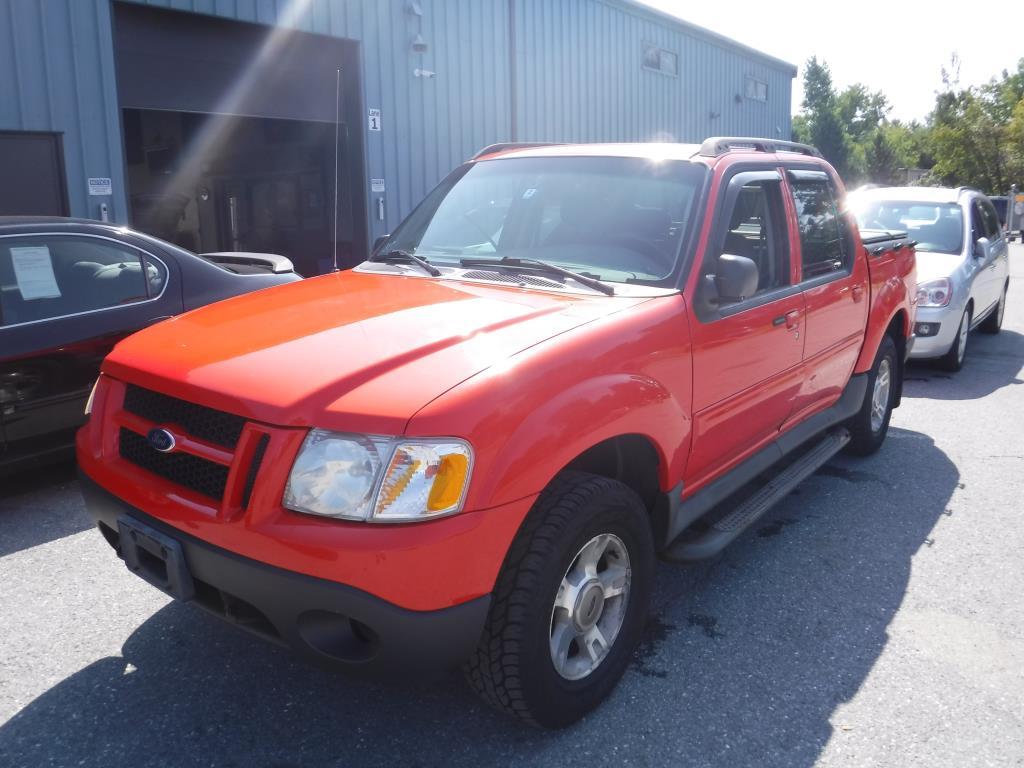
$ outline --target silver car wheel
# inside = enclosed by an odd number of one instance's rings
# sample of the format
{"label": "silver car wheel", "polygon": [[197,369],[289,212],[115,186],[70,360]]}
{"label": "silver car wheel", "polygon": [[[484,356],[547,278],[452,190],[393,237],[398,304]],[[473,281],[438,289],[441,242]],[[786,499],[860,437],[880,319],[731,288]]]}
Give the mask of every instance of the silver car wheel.
{"label": "silver car wheel", "polygon": [[871,410],[871,430],[876,433],[882,429],[888,410],[891,385],[891,374],[892,370],[890,362],[887,356],[880,362],[873,388]]}
{"label": "silver car wheel", "polygon": [[965,356],[970,328],[970,314],[966,310],[962,318],[958,339],[957,360],[961,364]]}
{"label": "silver car wheel", "polygon": [[599,534],[585,544],[574,558],[561,581],[552,610],[550,626],[550,655],[554,668],[563,679],[578,680],[591,674],[605,659],[624,623],[629,596],[631,573],[628,553],[622,539],[612,534]]}

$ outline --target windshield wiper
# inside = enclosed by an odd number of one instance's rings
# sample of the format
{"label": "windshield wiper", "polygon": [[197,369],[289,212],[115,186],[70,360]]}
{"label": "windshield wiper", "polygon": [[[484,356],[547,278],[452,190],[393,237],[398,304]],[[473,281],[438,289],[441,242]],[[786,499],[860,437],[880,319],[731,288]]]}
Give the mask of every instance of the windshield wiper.
{"label": "windshield wiper", "polygon": [[520,266],[538,269],[570,278],[583,285],[609,296],[616,294],[614,288],[598,279],[570,270],[552,263],[532,258],[525,258],[505,256],[498,259],[476,258],[464,258],[460,260],[460,264],[467,267],[472,266],[476,267],[497,265],[512,267]]}
{"label": "windshield wiper", "polygon": [[390,262],[406,262],[411,263],[419,267],[429,274],[434,277],[442,276],[442,272],[424,259],[409,252],[402,250],[393,250],[380,255],[371,255],[368,261],[385,263]]}

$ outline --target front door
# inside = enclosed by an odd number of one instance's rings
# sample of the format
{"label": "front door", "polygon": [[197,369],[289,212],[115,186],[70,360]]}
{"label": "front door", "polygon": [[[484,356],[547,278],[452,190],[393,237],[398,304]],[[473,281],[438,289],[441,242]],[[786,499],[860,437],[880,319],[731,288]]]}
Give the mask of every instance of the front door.
{"label": "front door", "polygon": [[[972,257],[976,260],[977,272],[975,277],[973,295],[975,300],[974,317],[978,318],[983,312],[993,306],[1001,297],[1008,273],[1008,246],[1002,232],[994,206],[986,199],[979,197],[972,202]],[[984,254],[978,253],[976,243],[982,237],[989,239],[988,251]]]}
{"label": "front door", "polygon": [[856,240],[849,229],[854,225],[848,214],[840,215],[835,184],[824,171],[790,170],[787,174],[787,184],[798,228],[797,252],[799,256],[800,282],[806,304],[806,316],[804,360],[806,376],[797,397],[791,420],[794,424],[811,413],[835,403],[849,380],[862,348],[870,298],[867,264],[855,252]]}
{"label": "front door", "polygon": [[[804,298],[796,281],[790,250],[781,176],[777,171],[736,173],[730,180],[695,281],[691,280],[690,326],[693,343],[693,439],[684,482],[689,495],[775,438],[790,412],[800,384],[804,338]],[[723,253],[747,257],[757,264],[758,282],[751,296],[720,298],[701,296],[713,284],[719,258]]]}
{"label": "front door", "polygon": [[107,237],[66,234],[10,235],[0,237],[0,408],[7,445],[7,458],[25,458],[71,444],[75,430],[84,422],[84,406],[103,359],[118,340],[158,319],[181,312],[180,285],[168,285],[174,269],[153,256]]}

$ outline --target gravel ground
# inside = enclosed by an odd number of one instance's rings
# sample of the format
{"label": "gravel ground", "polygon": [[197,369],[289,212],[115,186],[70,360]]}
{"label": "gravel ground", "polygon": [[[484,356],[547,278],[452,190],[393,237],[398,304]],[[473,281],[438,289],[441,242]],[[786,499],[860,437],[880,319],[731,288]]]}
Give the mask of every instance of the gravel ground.
{"label": "gravel ground", "polygon": [[1024,765],[1024,523],[1020,516],[1024,485],[1024,247],[1015,245],[1009,305],[1002,335],[973,335],[964,371],[951,376],[926,365],[911,367],[904,400],[883,450],[866,461],[839,457],[816,474],[715,561],[698,567],[660,566],[655,606],[646,640],[614,697],[577,727],[555,734],[524,728],[479,704],[457,676],[425,688],[382,687],[350,681],[294,662],[288,653],[223,625],[190,606],[176,604],[128,573],[91,528],[70,468],[0,481],[0,766],[176,766],[455,765],[950,766]]}

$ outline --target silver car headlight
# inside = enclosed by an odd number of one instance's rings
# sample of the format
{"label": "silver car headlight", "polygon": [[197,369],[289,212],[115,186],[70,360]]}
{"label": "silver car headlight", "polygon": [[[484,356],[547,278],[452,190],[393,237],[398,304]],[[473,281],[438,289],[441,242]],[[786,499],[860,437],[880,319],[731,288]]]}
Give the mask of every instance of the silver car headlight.
{"label": "silver car headlight", "polygon": [[292,467],[283,501],[284,507],[298,512],[341,519],[376,522],[407,522],[430,519],[460,511],[466,495],[472,466],[472,450],[467,442],[450,438],[428,439],[411,439],[336,433],[314,428],[307,436]]}
{"label": "silver car headlight", "polygon": [[928,281],[917,285],[917,307],[944,307],[948,305],[952,296],[952,287],[950,281],[946,278],[939,278],[939,279]]}

